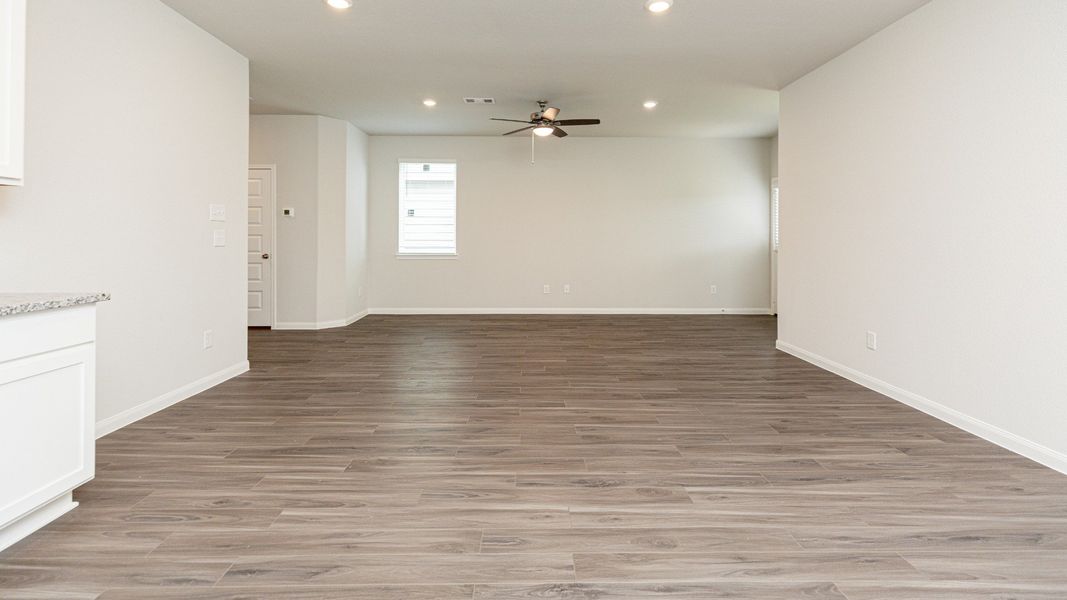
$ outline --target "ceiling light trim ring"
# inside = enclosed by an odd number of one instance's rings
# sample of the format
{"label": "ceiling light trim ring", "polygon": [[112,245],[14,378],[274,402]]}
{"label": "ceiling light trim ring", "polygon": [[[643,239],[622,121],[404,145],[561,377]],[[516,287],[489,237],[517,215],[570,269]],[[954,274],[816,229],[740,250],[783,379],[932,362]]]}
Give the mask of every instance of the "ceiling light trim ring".
{"label": "ceiling light trim ring", "polygon": [[668,11],[673,5],[673,0],[646,0],[645,5],[646,10],[654,14],[662,14]]}

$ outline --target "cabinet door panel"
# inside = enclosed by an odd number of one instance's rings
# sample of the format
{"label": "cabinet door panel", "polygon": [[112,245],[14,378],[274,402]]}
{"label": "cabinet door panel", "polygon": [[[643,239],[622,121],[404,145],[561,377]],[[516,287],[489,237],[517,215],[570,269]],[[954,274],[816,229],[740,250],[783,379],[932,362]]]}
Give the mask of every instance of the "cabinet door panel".
{"label": "cabinet door panel", "polygon": [[25,57],[25,28],[26,0],[0,0],[0,185],[21,185],[23,174]]}
{"label": "cabinet door panel", "polygon": [[0,527],[92,477],[94,463],[93,414],[93,344],[86,344],[0,363],[0,415],[0,457]]}

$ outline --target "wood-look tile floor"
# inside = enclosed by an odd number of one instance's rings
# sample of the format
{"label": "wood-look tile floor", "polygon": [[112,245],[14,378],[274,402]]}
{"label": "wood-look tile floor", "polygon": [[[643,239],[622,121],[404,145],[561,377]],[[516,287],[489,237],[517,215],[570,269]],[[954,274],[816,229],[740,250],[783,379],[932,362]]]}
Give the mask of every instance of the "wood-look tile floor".
{"label": "wood-look tile floor", "polygon": [[696,316],[369,317],[345,329],[316,332],[250,332],[251,372],[99,440],[97,478],[75,493],[82,506],[0,555],[0,598],[114,599],[558,599],[943,600],[1067,599],[1067,478],[774,349],[775,319],[766,317]]}

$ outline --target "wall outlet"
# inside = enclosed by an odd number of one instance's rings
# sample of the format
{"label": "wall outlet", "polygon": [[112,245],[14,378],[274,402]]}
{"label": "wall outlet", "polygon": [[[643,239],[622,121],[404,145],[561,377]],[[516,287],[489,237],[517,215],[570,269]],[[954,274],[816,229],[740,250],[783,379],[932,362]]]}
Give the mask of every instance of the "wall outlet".
{"label": "wall outlet", "polygon": [[543,286],[543,293],[546,294],[550,294],[551,292],[551,287],[548,283]]}
{"label": "wall outlet", "polygon": [[213,246],[218,247],[224,247],[226,244],[226,231],[221,229],[213,230]]}
{"label": "wall outlet", "polygon": [[209,204],[209,221],[226,221],[226,206],[223,204]]}
{"label": "wall outlet", "polygon": [[877,336],[876,332],[870,331],[866,331],[866,347],[870,350],[877,350]]}
{"label": "wall outlet", "polygon": [[293,208],[282,208],[282,215],[286,217],[290,217],[290,218],[295,216],[295,209]]}
{"label": "wall outlet", "polygon": [[204,330],[203,335],[203,348],[208,349],[212,348],[214,343],[213,340],[213,330]]}
{"label": "wall outlet", "polygon": [[710,294],[717,294],[718,290],[717,289],[717,285],[710,285],[709,292],[710,290]]}
{"label": "wall outlet", "polygon": [[567,294],[571,293],[571,288],[570,284],[564,284],[563,287],[563,294]]}

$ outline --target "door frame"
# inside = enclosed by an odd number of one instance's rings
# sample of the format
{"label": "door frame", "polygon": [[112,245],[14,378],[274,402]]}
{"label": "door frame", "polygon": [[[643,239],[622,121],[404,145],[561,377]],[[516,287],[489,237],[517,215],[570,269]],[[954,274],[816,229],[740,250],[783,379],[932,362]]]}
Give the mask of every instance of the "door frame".
{"label": "door frame", "polygon": [[[271,172],[272,178],[271,194],[267,200],[268,208],[272,216],[271,221],[271,229],[272,243],[270,263],[271,287],[270,294],[271,306],[270,317],[271,321],[269,328],[273,330],[277,320],[277,279],[276,258],[278,246],[277,225],[277,214],[276,205],[278,181],[276,164],[250,164],[247,170],[267,170]],[[248,223],[246,214],[245,232],[247,249]],[[246,275],[246,298],[247,296],[247,273]],[[246,213],[248,204],[246,192]]]}

